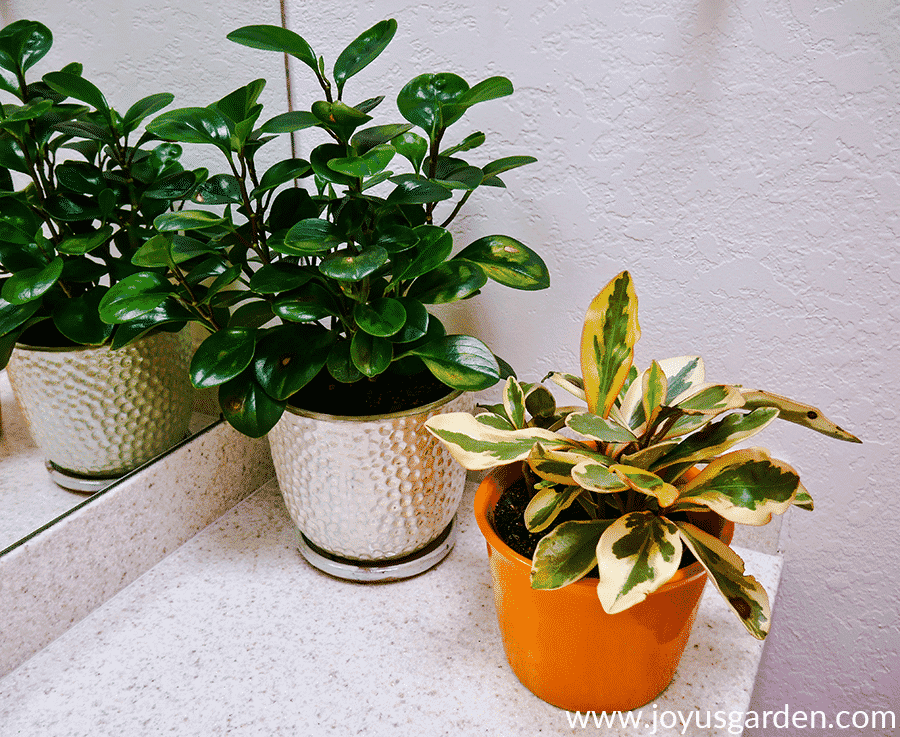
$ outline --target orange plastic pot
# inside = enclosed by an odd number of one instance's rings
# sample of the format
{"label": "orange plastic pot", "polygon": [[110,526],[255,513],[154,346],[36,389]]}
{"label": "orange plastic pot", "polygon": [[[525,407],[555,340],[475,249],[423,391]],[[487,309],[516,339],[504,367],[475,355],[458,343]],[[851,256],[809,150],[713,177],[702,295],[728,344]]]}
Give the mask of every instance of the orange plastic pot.
{"label": "orange plastic pot", "polygon": [[[660,694],[671,682],[686,645],[706,581],[706,574],[699,562],[679,570],[670,581],[640,603],[616,615],[605,614],[596,593],[597,579],[584,579],[557,590],[535,590],[530,587],[531,561],[513,551],[498,537],[491,524],[493,510],[503,491],[522,473],[520,464],[498,468],[483,480],[475,496],[475,516],[487,543],[498,621],[508,662],[521,683],[543,700],[567,710],[624,711],[644,705]],[[735,526],[714,513],[698,514],[691,521],[729,544]]]}

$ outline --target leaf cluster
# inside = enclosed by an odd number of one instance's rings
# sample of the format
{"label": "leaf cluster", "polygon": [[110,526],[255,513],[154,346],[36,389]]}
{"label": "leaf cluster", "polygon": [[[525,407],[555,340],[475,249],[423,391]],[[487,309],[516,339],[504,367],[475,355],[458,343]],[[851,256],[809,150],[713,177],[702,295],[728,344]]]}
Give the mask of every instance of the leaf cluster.
{"label": "leaf cluster", "polygon": [[[626,610],[668,581],[678,569],[684,547],[706,568],[715,585],[750,633],[762,640],[768,630],[771,609],[765,591],[752,576],[745,575],[743,562],[729,547],[691,522],[691,513],[711,511],[737,524],[763,525],[792,506],[812,510],[813,502],[794,469],[759,447],[736,448],[780,417],[838,439],[860,442],[826,418],[818,409],[767,392],[707,382],[702,358],[693,355],[655,361],[641,373],[633,365],[634,346],[640,336],[636,295],[627,270],[614,278],[593,300],[586,314],[581,343],[581,377],[554,371],[544,378],[582,400],[587,407],[558,407],[548,387],[507,378],[501,402],[479,414],[451,413],[432,417],[425,425],[467,469],[479,470],[522,461],[533,494],[524,515],[529,531],[547,533],[539,542],[532,563],[532,587],[553,590],[583,578],[596,567],[599,572],[598,597],[608,614]],[[581,508],[583,518],[556,523],[561,512],[575,504]]]}
{"label": "leaf cluster", "polygon": [[[193,198],[198,207],[159,215],[154,222],[157,233],[135,253],[131,263],[145,269],[119,282],[101,301],[101,317],[112,324],[135,319],[153,320],[154,312],[175,305],[211,331],[194,356],[190,373],[196,387],[217,387],[224,416],[238,430],[252,436],[264,435],[279,419],[289,398],[323,370],[342,384],[374,379],[388,371],[409,374],[428,370],[450,388],[469,390],[487,388],[511,372],[482,342],[468,335],[449,335],[427,306],[472,298],[491,280],[515,289],[534,290],[549,286],[547,267],[536,252],[509,235],[487,235],[457,251],[448,226],[477,188],[505,186],[499,175],[535,160],[528,156],[514,156],[475,165],[463,157],[484,143],[484,133],[474,132],[446,146],[447,132],[472,106],[512,94],[510,80],[495,76],[473,85],[452,73],[417,75],[397,93],[396,101],[404,122],[373,122],[383,94],[348,103],[347,83],[383,53],[396,32],[397,22],[385,19],[356,37],[338,56],[329,75],[324,61],[300,35],[279,27],[258,25],[236,29],[227,38],[244,46],[291,55],[310,69],[322,94],[306,109],[265,117],[259,99],[266,80],[258,79],[203,107],[187,107],[163,113],[147,124],[148,132],[169,142],[207,147],[223,170],[201,183]],[[261,170],[256,166],[259,149],[278,136],[302,130],[321,136],[306,158],[290,157]]]}
{"label": "leaf cluster", "polygon": [[152,94],[137,101],[123,115],[110,107],[103,93],[82,75],[82,64],[73,63],[29,82],[28,73],[52,48],[52,34],[44,24],[22,19],[0,30],[0,89],[15,101],[0,105],[0,366],[4,365],[15,344],[25,332],[28,342],[40,345],[121,345],[146,332],[147,326],[126,320],[114,326],[99,317],[99,304],[111,285],[139,270],[132,262],[132,256],[153,233],[153,219],[173,208],[173,204],[190,197],[206,175],[203,170],[187,171],[179,162],[181,147],[138,131],[143,121],[173,102],[171,93]]}

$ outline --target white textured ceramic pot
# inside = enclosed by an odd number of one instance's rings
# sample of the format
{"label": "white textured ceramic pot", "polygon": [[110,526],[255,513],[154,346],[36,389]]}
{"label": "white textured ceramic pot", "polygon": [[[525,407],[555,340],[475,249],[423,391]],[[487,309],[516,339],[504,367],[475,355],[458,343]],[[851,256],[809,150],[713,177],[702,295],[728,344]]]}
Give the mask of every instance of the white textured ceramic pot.
{"label": "white textured ceramic pot", "polygon": [[34,440],[52,466],[66,474],[88,477],[115,477],[130,471],[163,452],[186,436],[192,410],[193,392],[189,382],[190,338],[186,330],[179,333],[156,333],[114,351],[107,347],[51,348],[17,345],[7,366],[10,382]]}
{"label": "white textured ceramic pot", "polygon": [[[440,401],[405,412],[369,417],[345,417],[320,414],[289,407],[269,436],[278,481],[292,520],[306,539],[322,553],[367,564],[401,560],[429,546],[448,529],[458,508],[465,484],[465,471],[424,427],[425,420],[438,413],[473,410],[473,394],[454,392]],[[365,575],[363,566],[344,576],[339,567],[318,566],[335,575],[363,580],[398,576]]]}

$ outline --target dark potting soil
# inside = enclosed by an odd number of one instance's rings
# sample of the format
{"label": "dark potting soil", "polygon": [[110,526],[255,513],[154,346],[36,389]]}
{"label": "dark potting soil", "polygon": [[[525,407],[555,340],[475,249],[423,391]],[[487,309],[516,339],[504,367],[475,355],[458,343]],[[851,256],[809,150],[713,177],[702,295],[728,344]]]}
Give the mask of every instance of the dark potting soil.
{"label": "dark potting soil", "polygon": [[[503,492],[494,509],[493,516],[493,526],[499,537],[512,549],[524,557],[532,559],[539,540],[551,531],[549,529],[536,533],[529,532],[524,521],[524,513],[531,496],[524,478],[520,478]],[[557,517],[556,523],[572,520],[588,520],[588,516],[578,504],[573,504]],[[683,568],[697,561],[690,551],[684,546],[679,568]],[[596,567],[586,577],[598,577],[598,571]]]}
{"label": "dark potting soil", "polygon": [[292,406],[318,413],[342,416],[359,416],[387,414],[409,410],[429,404],[445,397],[453,390],[434,377],[428,370],[410,375],[388,372],[382,373],[373,380],[365,379],[349,384],[338,382],[332,378],[327,369],[323,370],[289,400]]}

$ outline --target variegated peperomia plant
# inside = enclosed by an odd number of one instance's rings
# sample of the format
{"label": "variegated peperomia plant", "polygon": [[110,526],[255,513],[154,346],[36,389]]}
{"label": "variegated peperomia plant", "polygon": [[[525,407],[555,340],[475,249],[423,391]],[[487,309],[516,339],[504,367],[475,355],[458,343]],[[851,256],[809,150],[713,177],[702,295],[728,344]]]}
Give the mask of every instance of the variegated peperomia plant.
{"label": "variegated peperomia plant", "polygon": [[[667,582],[678,569],[685,546],[708,572],[717,588],[751,634],[762,640],[769,629],[770,607],[766,591],[744,569],[743,560],[723,542],[688,521],[688,512],[711,510],[736,523],[761,526],[793,505],[812,510],[813,502],[794,469],[759,447],[732,449],[780,417],[841,440],[861,442],[826,418],[818,409],[770,393],[706,381],[701,357],[686,356],[654,362],[640,375],[633,365],[634,345],[640,336],[636,295],[627,270],[614,278],[593,300],[586,316],[581,343],[582,378],[555,372],[545,377],[586,402],[587,408],[559,407],[547,387],[507,379],[502,401],[481,414],[454,413],[438,415],[426,422],[429,430],[447,445],[454,458],[469,470],[482,470],[521,461],[533,494],[525,512],[525,524],[532,533],[546,531],[533,556],[531,583],[537,589],[560,589],[598,569],[598,597],[607,614],[625,611]],[[582,508],[584,518],[557,522],[558,514],[576,503]],[[688,481],[685,473],[696,465],[700,472]]]}

